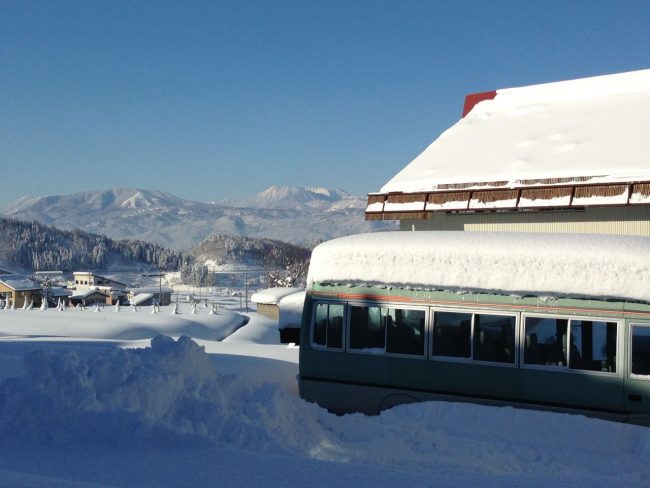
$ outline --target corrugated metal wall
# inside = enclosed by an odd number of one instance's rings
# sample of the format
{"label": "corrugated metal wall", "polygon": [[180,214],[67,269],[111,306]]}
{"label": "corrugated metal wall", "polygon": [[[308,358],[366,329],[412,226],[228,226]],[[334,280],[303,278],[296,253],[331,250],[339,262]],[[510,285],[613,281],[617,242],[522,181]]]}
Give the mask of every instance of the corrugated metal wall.
{"label": "corrugated metal wall", "polygon": [[514,212],[500,213],[449,214],[445,213],[433,213],[430,220],[400,220],[400,230],[439,230],[509,232],[548,232],[571,233],[593,233],[627,235],[636,235],[650,237],[650,205],[637,206],[588,208],[583,211]]}

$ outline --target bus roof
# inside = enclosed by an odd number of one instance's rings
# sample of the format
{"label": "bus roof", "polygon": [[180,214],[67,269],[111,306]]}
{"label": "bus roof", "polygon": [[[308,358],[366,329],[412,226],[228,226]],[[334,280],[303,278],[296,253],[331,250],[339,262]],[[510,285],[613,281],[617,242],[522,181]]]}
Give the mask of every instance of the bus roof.
{"label": "bus roof", "polygon": [[308,287],[318,284],[334,284],[499,293],[513,295],[580,297],[650,301],[650,238],[643,237],[585,234],[570,234],[401,231],[354,235],[328,241],[316,247],[313,252],[308,277]]}

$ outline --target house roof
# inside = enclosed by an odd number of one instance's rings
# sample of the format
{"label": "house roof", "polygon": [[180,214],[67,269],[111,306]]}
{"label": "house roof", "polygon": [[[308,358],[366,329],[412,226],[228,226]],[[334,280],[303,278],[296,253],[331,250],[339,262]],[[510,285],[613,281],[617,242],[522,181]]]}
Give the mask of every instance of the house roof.
{"label": "house roof", "polygon": [[0,275],[0,283],[2,283],[15,291],[20,291],[41,290],[41,285],[37,282],[27,277],[21,275],[13,274],[9,274],[5,275]]}
{"label": "house roof", "polygon": [[72,295],[70,295],[70,298],[76,300],[85,299],[92,295],[97,294],[107,297],[109,295],[101,290],[93,289],[86,290],[82,290],[78,291],[78,290],[73,291]]}
{"label": "house roof", "polygon": [[129,300],[130,304],[133,305],[139,305],[144,302],[150,299],[155,295],[151,293],[141,293],[136,295],[135,294],[134,298]]}
{"label": "house roof", "polygon": [[[476,103],[466,105],[467,114],[442,134],[426,149],[382,187],[379,194],[370,195],[368,212],[387,211],[378,195],[426,193],[444,193],[551,187],[565,187],[565,191],[553,196],[565,196],[561,202],[546,202],[551,197],[543,198],[534,206],[570,206],[575,187],[601,188],[602,194],[587,192],[587,196],[618,196],[613,202],[582,201],[580,205],[607,204],[650,203],[650,132],[646,121],[650,110],[650,69],[638,71],[531,86],[498,90],[489,94],[472,94]],[[442,204],[449,200],[458,201],[456,209],[471,209],[471,195],[456,195],[452,198],[430,201],[427,210],[448,210]],[[501,201],[495,208],[519,207],[520,192],[489,199]],[[415,199],[416,205],[404,206],[405,201],[388,202],[401,204],[391,210],[411,211],[424,210],[426,198]],[[646,186],[629,187],[636,182]],[[534,196],[527,201],[539,200]]]}

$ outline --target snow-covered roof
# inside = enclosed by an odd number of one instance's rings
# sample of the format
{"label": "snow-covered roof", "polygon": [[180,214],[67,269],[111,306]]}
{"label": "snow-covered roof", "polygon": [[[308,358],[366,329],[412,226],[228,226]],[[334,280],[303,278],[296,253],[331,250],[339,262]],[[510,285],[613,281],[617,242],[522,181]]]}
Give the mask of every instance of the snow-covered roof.
{"label": "snow-covered roof", "polygon": [[475,184],[479,188],[488,182],[507,182],[506,187],[527,186],[529,180],[572,179],[594,183],[606,183],[650,180],[650,129],[647,121],[650,110],[650,69],[638,71],[517,88],[497,90],[494,99],[481,101],[463,118],[442,134],[425,150],[381,188],[381,193],[430,191],[452,184]]}
{"label": "snow-covered roof", "polygon": [[151,293],[141,293],[136,295],[131,299],[129,301],[131,305],[138,305],[150,299],[155,295]]}
{"label": "snow-covered roof", "polygon": [[71,293],[70,298],[74,300],[78,300],[85,299],[94,294],[100,294],[104,296],[109,296],[105,291],[99,290],[95,288],[89,288],[91,289],[76,290],[72,290],[72,295]]}
{"label": "snow-covered roof", "polygon": [[8,274],[6,275],[0,275],[0,282],[4,284],[15,291],[19,291],[40,290],[42,286],[37,282],[27,277],[21,275],[15,274]]}
{"label": "snow-covered roof", "polygon": [[451,232],[419,231],[415,232],[391,232],[355,235],[332,240],[318,246],[313,250],[308,277],[308,288],[316,283],[389,286],[406,288],[472,291],[488,291],[516,295],[600,297],[650,301],[650,237],[577,234]]}
{"label": "snow-covered roof", "polygon": [[73,295],[72,291],[65,288],[64,287],[52,286],[50,290],[50,296],[53,297],[69,297]]}
{"label": "snow-covered roof", "polygon": [[264,304],[278,304],[280,300],[289,295],[291,295],[304,290],[303,288],[291,287],[273,287],[275,288],[270,288],[257,292],[251,296],[251,300],[253,303]]}
{"label": "snow-covered roof", "polygon": [[157,286],[150,286],[152,287],[147,287],[127,288],[127,291],[135,295],[143,293],[150,293],[154,295],[158,295],[160,293],[171,293],[174,291],[170,287],[164,286],[161,287]]}

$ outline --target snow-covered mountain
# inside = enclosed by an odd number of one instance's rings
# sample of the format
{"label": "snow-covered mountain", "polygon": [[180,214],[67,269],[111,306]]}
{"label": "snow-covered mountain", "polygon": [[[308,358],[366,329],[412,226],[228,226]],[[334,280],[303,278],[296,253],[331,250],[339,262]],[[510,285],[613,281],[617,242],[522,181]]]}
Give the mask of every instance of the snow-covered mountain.
{"label": "snow-covered mountain", "polygon": [[228,205],[187,200],[165,192],[140,189],[115,188],[103,191],[77,193],[72,195],[36,197],[25,197],[1,211],[0,215],[26,221],[36,221],[67,230],[77,229],[105,235],[114,239],[137,239],[160,244],[175,249],[188,249],[214,234],[227,234],[274,239],[300,244],[356,233],[395,228],[395,223],[377,222],[366,222],[363,217],[367,198],[352,196],[343,191],[320,188],[272,187],[240,203]]}
{"label": "snow-covered mountain", "polygon": [[[241,204],[243,207],[258,208],[318,208],[335,206],[340,208],[345,206],[356,207],[359,205],[359,197],[352,196],[340,189],[330,189],[314,187],[308,188],[285,186],[272,186],[267,189],[248,199],[244,200]],[[365,205],[365,198],[363,202]]]}

